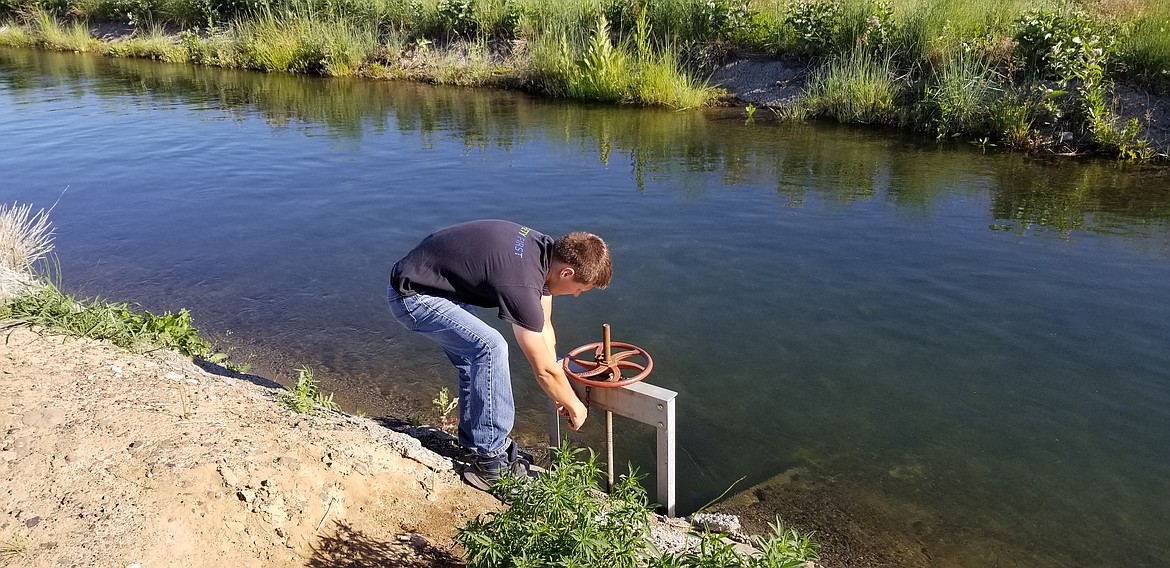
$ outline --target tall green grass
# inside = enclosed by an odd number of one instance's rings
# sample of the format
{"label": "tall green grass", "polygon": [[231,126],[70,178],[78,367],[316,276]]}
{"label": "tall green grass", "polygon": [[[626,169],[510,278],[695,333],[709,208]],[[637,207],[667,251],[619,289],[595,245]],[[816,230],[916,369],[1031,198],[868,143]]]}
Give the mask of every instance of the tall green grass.
{"label": "tall green grass", "polygon": [[99,50],[101,46],[100,42],[93,38],[87,25],[83,21],[61,22],[48,11],[39,9],[28,12],[26,17],[32,34],[36,39],[36,46],[61,51],[87,52]]}
{"label": "tall green grass", "polygon": [[941,68],[962,53],[975,52],[994,61],[1005,62],[1012,56],[1014,24],[1029,8],[1043,2],[1032,0],[996,0],[985,2],[972,2],[961,0],[902,0],[893,3],[897,28],[894,48],[902,61],[915,62],[933,68]]}
{"label": "tall green grass", "polygon": [[127,38],[115,40],[104,45],[103,52],[111,56],[153,59],[171,63],[184,63],[190,60],[190,54],[186,47],[176,41],[175,37],[169,34],[160,25],[153,25],[144,31],[138,32]]}
{"label": "tall green grass", "polygon": [[242,20],[231,26],[229,35],[233,38],[240,54],[240,63],[243,67],[269,72],[285,72],[314,73],[331,76],[344,76],[353,74],[378,47],[377,32],[371,25],[316,17],[312,15],[294,13],[280,17],[270,12],[264,12],[252,18]]}
{"label": "tall green grass", "polygon": [[1124,74],[1147,84],[1170,92],[1170,3],[1162,2],[1153,5],[1148,13],[1131,23],[1118,48],[1118,59]]}
{"label": "tall green grass", "polygon": [[811,74],[805,99],[802,104],[812,116],[831,118],[844,123],[877,124],[892,124],[896,117],[896,99],[900,91],[894,67],[890,59],[875,56],[863,50],[856,50],[845,56],[830,60]]}
{"label": "tall green grass", "polygon": [[1002,78],[991,66],[986,57],[960,52],[929,80],[919,103],[919,109],[924,114],[923,119],[939,139],[965,134],[980,135],[987,133],[990,126],[992,104],[1002,93]]}
{"label": "tall green grass", "polygon": [[647,18],[640,19],[632,37],[618,43],[613,43],[608,20],[600,15],[589,38],[580,46],[573,45],[567,35],[539,37],[532,47],[526,76],[530,82],[546,93],[577,99],[672,106],[678,108],[701,106],[712,98],[714,90],[685,72],[671,49],[655,49],[651,40],[652,30]]}

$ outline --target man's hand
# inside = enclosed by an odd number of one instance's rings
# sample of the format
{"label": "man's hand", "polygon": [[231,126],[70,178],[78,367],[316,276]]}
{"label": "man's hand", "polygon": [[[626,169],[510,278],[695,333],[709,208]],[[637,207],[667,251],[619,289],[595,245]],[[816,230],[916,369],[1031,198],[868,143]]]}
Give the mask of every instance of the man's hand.
{"label": "man's hand", "polygon": [[588,409],[584,404],[580,404],[580,409],[575,413],[571,412],[564,406],[558,406],[558,411],[564,416],[568,418],[570,428],[575,431],[580,429],[586,420],[588,415]]}

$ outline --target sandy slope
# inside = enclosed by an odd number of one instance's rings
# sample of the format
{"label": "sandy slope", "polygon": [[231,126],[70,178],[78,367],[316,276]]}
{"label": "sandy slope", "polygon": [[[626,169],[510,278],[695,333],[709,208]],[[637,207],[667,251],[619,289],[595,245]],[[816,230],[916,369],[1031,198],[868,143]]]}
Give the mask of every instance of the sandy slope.
{"label": "sandy slope", "polygon": [[465,519],[500,506],[491,497],[462,485],[447,461],[420,446],[416,440],[363,419],[342,416],[308,417],[291,413],[273,403],[276,385],[261,378],[211,373],[173,352],[134,354],[104,343],[16,327],[0,332],[0,566],[142,566],[441,566],[459,563],[450,538]]}

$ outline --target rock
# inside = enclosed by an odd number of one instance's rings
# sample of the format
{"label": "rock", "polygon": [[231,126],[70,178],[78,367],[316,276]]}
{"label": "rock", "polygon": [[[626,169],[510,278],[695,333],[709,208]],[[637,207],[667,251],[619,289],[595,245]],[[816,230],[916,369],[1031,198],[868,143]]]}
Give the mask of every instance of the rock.
{"label": "rock", "polygon": [[741,525],[739,517],[735,515],[712,513],[700,513],[692,516],[691,521],[693,525],[704,527],[712,532],[729,533],[738,533],[741,529]]}
{"label": "rock", "polygon": [[141,447],[145,444],[145,442],[138,440],[137,440],[129,444],[129,449],[137,449]]}
{"label": "rock", "polygon": [[27,518],[24,522],[27,528],[32,528],[38,525],[42,518],[38,516]]}
{"label": "rock", "polygon": [[179,381],[183,379],[183,377],[180,373],[170,372],[165,375],[166,379],[174,381]]}

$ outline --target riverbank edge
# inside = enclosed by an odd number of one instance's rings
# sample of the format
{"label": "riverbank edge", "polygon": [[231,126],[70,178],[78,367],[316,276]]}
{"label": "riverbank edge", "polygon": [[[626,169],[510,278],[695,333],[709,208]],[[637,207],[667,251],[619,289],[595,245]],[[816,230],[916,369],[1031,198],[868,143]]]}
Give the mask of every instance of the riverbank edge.
{"label": "riverbank edge", "polygon": [[[542,90],[525,71],[526,42],[519,40],[478,42],[454,41],[446,45],[419,43],[394,55],[383,53],[347,71],[348,75],[370,80],[399,80],[446,85],[519,91],[538,96],[564,98]],[[1139,128],[1133,138],[1115,148],[1103,147],[1091,138],[1076,134],[1079,126],[1059,121],[1033,130],[1024,145],[1000,144],[988,137],[970,139],[985,150],[1003,145],[1010,150],[1065,157],[1110,157],[1142,161],[1159,166],[1170,165],[1170,94],[1162,95],[1136,85],[1110,82],[1106,94],[1113,127],[1119,134],[1130,122]],[[799,107],[810,94],[810,82],[816,67],[814,59],[779,57],[767,53],[728,48],[715,57],[708,77],[693,86],[688,78],[677,89],[707,89],[706,104],[735,109],[748,121],[755,120],[758,109],[772,110],[771,116],[760,119],[779,121],[808,121],[807,111]],[[102,56],[150,59],[171,63],[229,67],[208,56],[197,62],[184,44],[202,36],[174,29],[146,34],[131,25],[109,23],[87,24],[88,35],[65,41],[38,41],[35,31],[11,22],[0,25],[0,45],[60,51],[92,52]],[[876,124],[892,130],[921,131],[910,124]],[[896,113],[912,114],[913,108],[897,107]],[[326,68],[304,74],[331,75]],[[1140,155],[1132,152],[1135,147],[1147,148]],[[836,122],[851,124],[849,120],[837,117]],[[876,126],[863,120],[858,126]],[[695,100],[692,92],[682,99]]]}
{"label": "riverbank edge", "polygon": [[[366,418],[342,412],[299,414],[283,408],[276,399],[288,390],[269,378],[239,372],[162,349],[139,354],[112,344],[0,319],[0,376],[6,386],[0,392],[0,479],[7,479],[8,502],[0,519],[0,541],[5,547],[0,560],[34,568],[57,565],[65,558],[91,565],[161,565],[185,558],[184,566],[281,566],[294,559],[310,560],[308,566],[332,566],[336,560],[354,557],[353,538],[368,539],[358,557],[407,567],[462,565],[452,538],[458,526],[501,507],[493,497],[466,486],[457,475],[457,464],[444,448],[455,446],[452,436],[431,427],[410,427],[393,418]],[[675,551],[686,545],[691,527],[687,521],[650,514],[652,540],[661,551]],[[174,429],[182,429],[186,444],[176,444]],[[35,482],[27,473],[42,470]]]}

